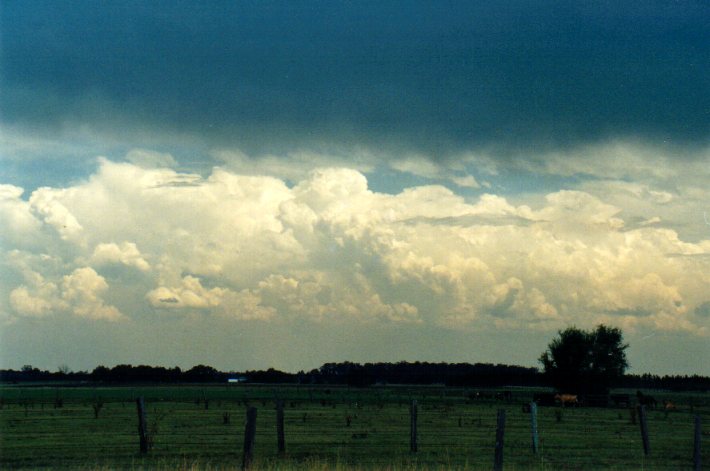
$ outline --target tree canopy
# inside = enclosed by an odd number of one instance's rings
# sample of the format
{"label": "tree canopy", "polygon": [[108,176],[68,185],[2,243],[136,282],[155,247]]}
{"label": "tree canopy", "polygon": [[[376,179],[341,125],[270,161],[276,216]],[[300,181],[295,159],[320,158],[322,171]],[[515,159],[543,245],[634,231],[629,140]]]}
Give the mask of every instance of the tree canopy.
{"label": "tree canopy", "polygon": [[623,342],[623,332],[618,328],[599,325],[594,331],[584,331],[573,326],[558,332],[558,335],[548,346],[539,359],[543,366],[546,381],[561,392],[580,393],[606,393],[612,383],[622,377],[628,365],[625,351],[629,346]]}

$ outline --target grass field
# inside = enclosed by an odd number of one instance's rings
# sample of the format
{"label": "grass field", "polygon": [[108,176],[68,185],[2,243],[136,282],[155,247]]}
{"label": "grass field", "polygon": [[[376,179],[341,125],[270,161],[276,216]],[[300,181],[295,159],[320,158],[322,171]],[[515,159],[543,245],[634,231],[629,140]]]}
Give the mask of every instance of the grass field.
{"label": "grass field", "polygon": [[[531,399],[533,391],[513,389],[513,400],[468,399],[468,390],[437,387],[379,387],[369,388],[222,385],[135,387],[33,387],[8,386],[0,388],[0,468],[163,469],[235,469],[241,465],[246,405],[258,408],[254,468],[259,469],[492,469],[497,409],[506,409],[504,469],[624,469],[692,469],[694,415],[700,415],[705,431],[703,461],[710,464],[710,445],[707,432],[710,427],[710,394],[687,394],[651,392],[657,399],[671,398],[679,409],[673,411],[649,410],[648,419],[651,453],[644,457],[638,423],[633,424],[629,409],[540,407],[538,414],[540,453],[531,452],[530,414],[522,411],[522,404]],[[145,396],[149,431],[153,440],[151,451],[146,455],[139,454],[135,397]],[[277,456],[275,401],[276,397],[285,400],[286,457]],[[418,400],[418,453],[409,452],[409,404],[412,399]],[[93,407],[101,404],[97,419]]]}

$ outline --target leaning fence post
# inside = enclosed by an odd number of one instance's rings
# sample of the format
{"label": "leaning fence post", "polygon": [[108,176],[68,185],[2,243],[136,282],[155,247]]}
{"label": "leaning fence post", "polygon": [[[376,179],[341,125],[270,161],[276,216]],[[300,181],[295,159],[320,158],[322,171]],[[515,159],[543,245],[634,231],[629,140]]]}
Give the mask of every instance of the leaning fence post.
{"label": "leaning fence post", "polygon": [[534,454],[538,453],[539,443],[538,435],[537,414],[537,405],[534,401],[530,403],[531,426],[532,442],[532,449]]}
{"label": "leaning fence post", "polygon": [[646,414],[646,410],[644,405],[640,405],[636,407],[638,408],[639,422],[641,431],[644,453],[647,457],[650,453],[650,446],[648,434],[647,419]]}
{"label": "leaning fence post", "polygon": [[284,400],[277,400],[276,405],[277,436],[278,453],[281,455],[285,454],[285,447],[284,424]]}
{"label": "leaning fence post", "polygon": [[148,437],[146,421],[145,403],[143,397],[138,397],[136,400],[137,405],[138,421],[139,434],[140,446],[140,451],[143,455],[148,452]]}
{"label": "leaning fence post", "polygon": [[255,438],[256,426],[257,409],[253,407],[249,407],[247,411],[247,415],[245,428],[244,443],[243,455],[242,470],[248,470],[253,459],[253,451]]}
{"label": "leaning fence post", "polygon": [[417,452],[417,400],[412,400],[410,407],[410,448],[411,452]]}
{"label": "leaning fence post", "polygon": [[694,430],[694,453],[693,457],[694,465],[694,471],[701,471],[701,420],[700,415],[695,415],[694,418],[695,425]]}
{"label": "leaning fence post", "polygon": [[503,467],[503,450],[504,440],[505,418],[505,409],[499,409],[497,413],[496,443],[495,444],[494,471],[502,471]]}

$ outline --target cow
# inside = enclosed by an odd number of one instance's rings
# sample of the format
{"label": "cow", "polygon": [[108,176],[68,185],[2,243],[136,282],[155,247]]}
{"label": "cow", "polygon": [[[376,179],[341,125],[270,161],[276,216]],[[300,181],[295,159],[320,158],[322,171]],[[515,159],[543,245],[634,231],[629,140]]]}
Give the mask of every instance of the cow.
{"label": "cow", "polygon": [[669,400],[663,400],[663,406],[665,411],[676,410],[676,405],[672,402]]}
{"label": "cow", "polygon": [[578,396],[571,394],[555,394],[555,401],[560,404],[564,407],[569,405],[574,406],[578,405]]}

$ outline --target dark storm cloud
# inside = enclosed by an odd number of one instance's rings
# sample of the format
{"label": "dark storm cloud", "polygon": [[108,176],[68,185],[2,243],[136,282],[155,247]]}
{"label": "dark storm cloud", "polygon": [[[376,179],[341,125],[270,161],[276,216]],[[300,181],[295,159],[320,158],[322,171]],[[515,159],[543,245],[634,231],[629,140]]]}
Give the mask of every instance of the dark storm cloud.
{"label": "dark storm cloud", "polygon": [[238,145],[250,152],[278,151],[290,147],[362,144],[412,148],[437,156],[469,147],[548,145],[554,146],[614,137],[636,137],[699,144],[707,142],[709,131],[710,8],[706,2],[548,2],[206,2],[14,2],[3,3],[1,14],[2,47],[0,101],[3,122],[11,125],[54,127],[87,123],[99,129],[131,128],[145,132],[186,133],[224,145]]}

